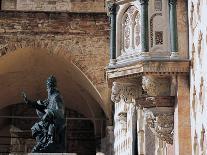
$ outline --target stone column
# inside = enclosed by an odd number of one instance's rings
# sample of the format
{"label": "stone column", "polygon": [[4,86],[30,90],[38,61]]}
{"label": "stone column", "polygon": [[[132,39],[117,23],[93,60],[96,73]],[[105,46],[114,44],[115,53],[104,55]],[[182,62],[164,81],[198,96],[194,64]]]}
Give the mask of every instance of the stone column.
{"label": "stone column", "polygon": [[177,29],[177,17],[176,10],[177,0],[169,0],[169,18],[170,22],[169,20],[170,28],[170,35],[171,51],[171,58],[174,59],[179,58],[178,47],[178,37],[177,32],[178,34]]}
{"label": "stone column", "polygon": [[191,135],[190,116],[190,104],[189,85],[189,79],[188,75],[178,75],[177,78],[177,102],[175,106],[175,114],[174,123],[175,128],[174,131],[174,141],[175,151],[175,155],[191,155],[192,153],[191,148],[192,150],[191,143]]}
{"label": "stone column", "polygon": [[148,1],[150,0],[138,0],[140,1],[141,9],[141,47],[142,55],[144,58],[148,58],[149,56],[149,41],[148,37],[149,33],[148,26]]}
{"label": "stone column", "polygon": [[108,2],[108,13],[110,20],[110,30],[111,28],[110,33],[110,61],[109,68],[112,64],[113,66],[116,62],[116,10],[117,6],[116,4],[112,2]]}
{"label": "stone column", "polygon": [[135,153],[136,143],[136,109],[135,100],[137,97],[138,93],[136,84],[130,83],[125,83],[115,82],[113,83],[111,99],[115,103],[114,124],[114,155],[127,155],[125,154],[134,155]]}
{"label": "stone column", "polygon": [[138,144],[137,148],[138,146],[138,155],[144,155],[145,153],[145,131],[144,133],[145,129],[144,114],[143,110],[142,108],[138,108],[137,111],[137,135],[138,141],[137,146]]}

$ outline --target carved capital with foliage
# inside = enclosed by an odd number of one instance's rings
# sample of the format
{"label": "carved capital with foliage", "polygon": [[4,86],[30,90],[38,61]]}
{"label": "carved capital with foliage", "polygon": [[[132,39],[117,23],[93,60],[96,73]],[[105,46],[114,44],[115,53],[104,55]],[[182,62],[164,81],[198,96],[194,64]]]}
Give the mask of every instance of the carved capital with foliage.
{"label": "carved capital with foliage", "polygon": [[169,0],[169,4],[172,5],[176,5],[177,4],[177,0]]}
{"label": "carved capital with foliage", "polygon": [[142,87],[144,91],[145,91],[148,96],[170,96],[171,80],[171,78],[169,77],[165,77],[149,76],[143,76],[142,81]]}
{"label": "carved capital with foliage", "polygon": [[120,102],[121,99],[124,100],[125,103],[133,103],[138,96],[139,96],[139,92],[136,84],[129,83],[125,83],[113,82],[112,90],[111,99],[114,103],[116,103]]}
{"label": "carved capital with foliage", "polygon": [[149,108],[144,110],[145,114],[145,120],[147,124],[153,133],[159,138],[163,141],[164,141],[169,144],[173,144],[173,140],[174,122],[174,111],[173,107],[158,107],[160,108],[154,107],[156,108]]}

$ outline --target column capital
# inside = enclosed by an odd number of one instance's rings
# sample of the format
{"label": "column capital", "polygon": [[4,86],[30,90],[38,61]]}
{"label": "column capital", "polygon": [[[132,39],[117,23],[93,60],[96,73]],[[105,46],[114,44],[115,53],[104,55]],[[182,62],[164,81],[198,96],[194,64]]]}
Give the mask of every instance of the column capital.
{"label": "column capital", "polygon": [[172,107],[154,107],[156,108],[152,108],[144,109],[145,115],[145,119],[146,123],[154,134],[160,139],[163,141],[164,141],[169,144],[173,144],[174,119],[174,108]]}
{"label": "column capital", "polygon": [[142,5],[148,5],[148,1],[150,0],[139,0],[141,6]]}
{"label": "column capital", "polygon": [[120,102],[121,99],[123,99],[125,103],[133,103],[135,100],[139,95],[139,93],[137,85],[132,83],[127,83],[113,82],[112,90],[111,99],[114,103],[116,103]]}
{"label": "column capital", "polygon": [[107,15],[110,16],[111,16],[116,13],[117,4],[115,2],[111,1],[107,1],[106,3]]}
{"label": "column capital", "polygon": [[169,0],[169,4],[172,5],[176,5],[177,4],[177,0]]}

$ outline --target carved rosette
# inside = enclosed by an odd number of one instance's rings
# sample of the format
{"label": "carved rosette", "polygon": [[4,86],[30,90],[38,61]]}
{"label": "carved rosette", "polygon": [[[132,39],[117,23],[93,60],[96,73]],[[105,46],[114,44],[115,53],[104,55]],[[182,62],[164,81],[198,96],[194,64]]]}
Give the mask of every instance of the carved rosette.
{"label": "carved rosette", "polygon": [[143,90],[148,94],[146,95],[153,96],[170,96],[171,79],[167,77],[148,76],[143,76],[142,81],[142,86]]}
{"label": "carved rosette", "polygon": [[163,141],[164,141],[169,144],[173,144],[173,139],[174,121],[174,111],[173,107],[158,107],[160,108],[155,107],[157,108],[152,108],[144,109],[145,115],[145,120],[147,124],[153,133],[159,138]]}
{"label": "carved rosette", "polygon": [[121,102],[119,101],[122,100],[126,103],[133,103],[138,96],[139,96],[139,92],[137,86],[135,84],[129,83],[125,83],[113,82],[111,98],[111,100],[115,103]]}

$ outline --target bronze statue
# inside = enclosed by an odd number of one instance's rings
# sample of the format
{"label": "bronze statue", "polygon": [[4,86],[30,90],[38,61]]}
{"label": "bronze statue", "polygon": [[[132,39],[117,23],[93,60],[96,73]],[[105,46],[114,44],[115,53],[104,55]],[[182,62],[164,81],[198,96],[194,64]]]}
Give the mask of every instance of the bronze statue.
{"label": "bronze statue", "polygon": [[47,80],[46,85],[47,87],[48,97],[46,100],[42,101],[38,100],[39,101],[31,101],[29,100],[24,92],[22,92],[22,95],[24,100],[27,105],[31,106],[36,109],[37,114],[40,119],[40,121],[34,124],[32,128],[31,127],[32,132],[32,136],[35,138],[37,143],[33,148],[32,152],[35,153],[42,152],[40,153],[64,152],[65,144],[65,125],[64,110],[64,106],[62,98],[59,91],[58,91],[56,87],[57,85],[56,79],[54,76],[50,76]]}

